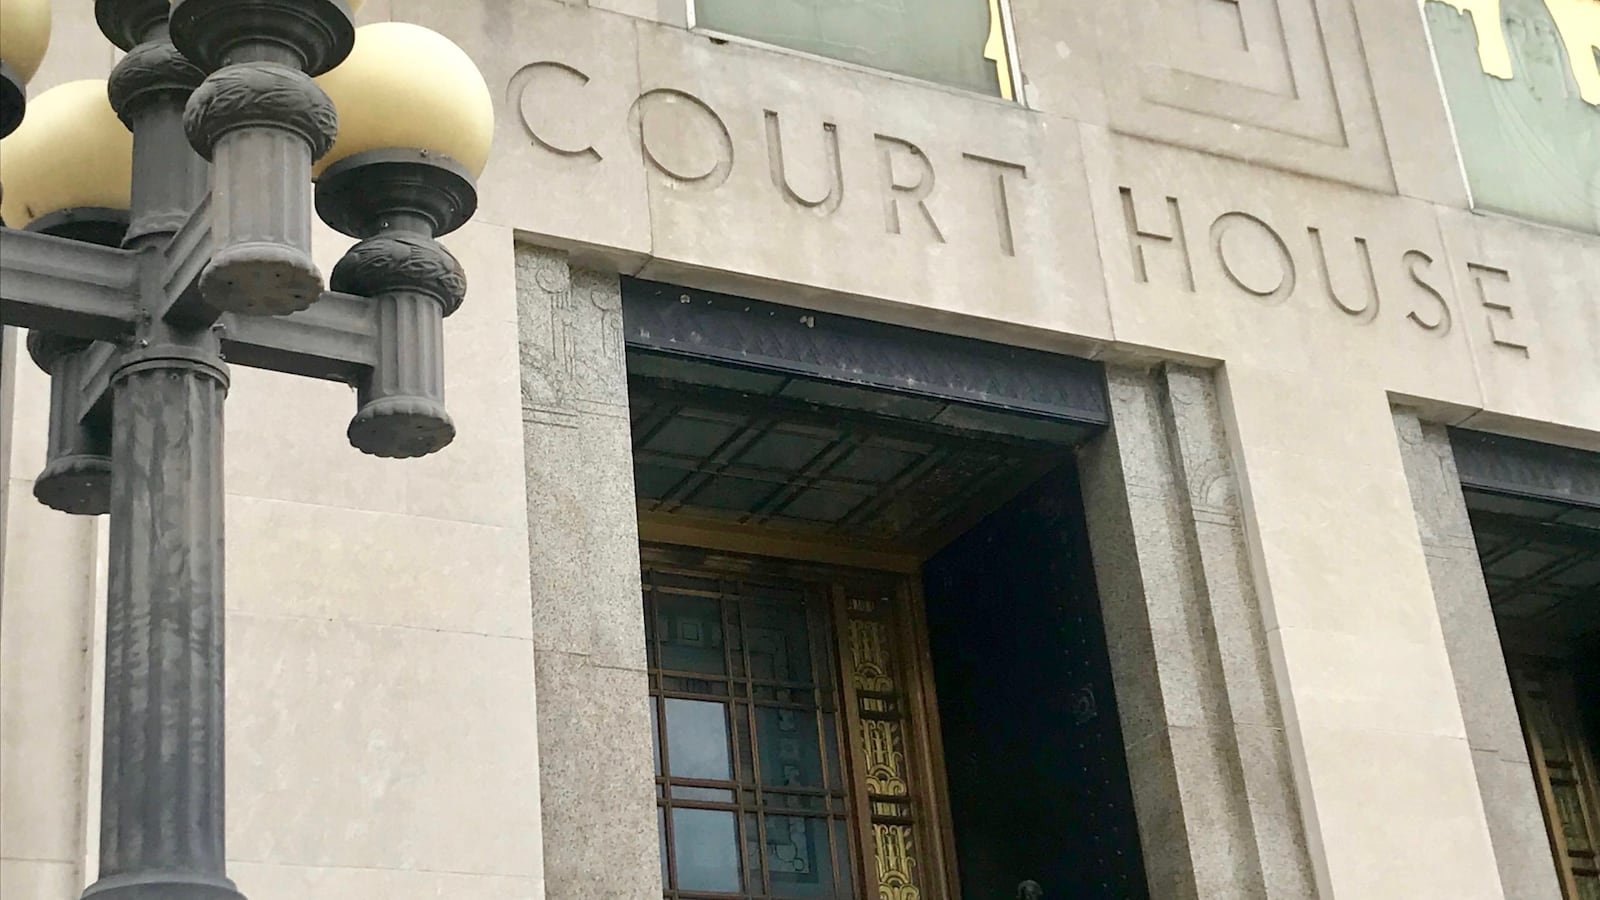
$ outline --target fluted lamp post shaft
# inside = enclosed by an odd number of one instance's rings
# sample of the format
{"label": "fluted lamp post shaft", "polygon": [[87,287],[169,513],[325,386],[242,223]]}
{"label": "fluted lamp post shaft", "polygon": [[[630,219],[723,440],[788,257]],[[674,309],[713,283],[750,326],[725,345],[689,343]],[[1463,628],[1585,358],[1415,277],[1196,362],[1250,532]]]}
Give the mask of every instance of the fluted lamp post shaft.
{"label": "fluted lamp post shaft", "polygon": [[[37,499],[62,513],[110,516],[99,877],[82,895],[93,900],[243,900],[226,873],[224,794],[224,541],[223,415],[230,363],[347,383],[359,390],[349,440],[365,454],[398,458],[441,451],[456,434],[444,407],[442,321],[462,303],[466,284],[459,265],[435,238],[470,219],[493,120],[486,86],[459,48],[421,28],[387,23],[369,39],[358,36],[347,0],[96,0],[96,17],[107,38],[127,52],[106,83],[71,82],[25,102],[22,85],[38,64],[48,32],[48,0],[0,0],[0,13],[15,38],[0,43],[0,77],[0,217],[0,288],[0,323],[32,329],[28,350],[52,379],[47,466],[34,485]],[[324,89],[313,79],[346,61],[366,73],[397,41],[421,41],[451,68],[425,76],[464,84],[466,100],[438,113],[478,117],[440,139],[410,134],[339,135],[336,106],[350,90],[349,71]],[[335,228],[362,239],[333,273],[342,292],[329,292],[310,256],[312,166],[334,148],[318,186],[315,209]]]}

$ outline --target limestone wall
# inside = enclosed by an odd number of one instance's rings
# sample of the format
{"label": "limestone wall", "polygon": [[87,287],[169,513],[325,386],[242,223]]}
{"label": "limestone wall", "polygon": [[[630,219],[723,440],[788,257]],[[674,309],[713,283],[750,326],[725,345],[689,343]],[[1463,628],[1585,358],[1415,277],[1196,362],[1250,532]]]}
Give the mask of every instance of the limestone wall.
{"label": "limestone wall", "polygon": [[[647,812],[623,852],[601,854],[579,829],[598,810],[627,837],[625,809],[645,809],[603,755],[583,766],[584,744],[644,747],[631,526],[624,497],[627,429],[613,428],[620,374],[597,363],[621,338],[606,331],[620,273],[1104,359],[1133,374],[1165,361],[1205,370],[1202,413],[1235,506],[1215,547],[1204,524],[1186,526],[1206,568],[1191,585],[1244,573],[1213,598],[1257,617],[1200,646],[1212,693],[1261,702],[1284,792],[1216,801],[1252,818],[1253,866],[1276,865],[1246,895],[1473,900],[1507,897],[1459,696],[1392,408],[1398,402],[1431,426],[1461,424],[1600,448],[1600,238],[1471,212],[1420,9],[1395,0],[1012,0],[1025,106],[688,31],[678,0],[370,0],[361,18],[415,21],[450,35],[478,61],[495,95],[499,127],[476,221],[448,240],[470,274],[468,304],[447,323],[447,397],[461,437],[437,459],[389,463],[359,456],[342,436],[355,399],[346,387],[236,371],[228,408],[230,871],[251,898],[533,898],[656,897]],[[21,900],[71,896],[93,854],[97,525],[42,511],[28,494],[43,453],[45,378],[23,357],[4,422],[10,442],[0,639],[0,895]],[[56,43],[34,88],[110,69],[86,3],[58,1]],[[1228,675],[1233,646],[1246,648],[1259,684]],[[326,270],[345,244],[324,230],[318,250]],[[1217,785],[1183,780],[1173,796],[1210,798]],[[1130,403],[1155,388],[1126,374]]]}

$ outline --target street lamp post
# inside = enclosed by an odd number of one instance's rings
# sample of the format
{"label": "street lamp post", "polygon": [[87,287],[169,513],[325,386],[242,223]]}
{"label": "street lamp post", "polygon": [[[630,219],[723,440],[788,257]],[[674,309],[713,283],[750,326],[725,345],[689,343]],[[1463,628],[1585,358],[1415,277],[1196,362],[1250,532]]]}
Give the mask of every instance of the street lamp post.
{"label": "street lamp post", "polygon": [[[223,411],[231,363],[353,384],[359,407],[347,433],[356,448],[381,457],[415,457],[441,450],[455,435],[443,405],[442,324],[466,293],[462,268],[435,239],[470,219],[492,128],[492,105],[482,78],[458,47],[427,30],[394,22],[355,29],[345,0],[166,0],[96,0],[100,30],[126,53],[107,83],[72,82],[42,95],[25,111],[23,84],[38,63],[48,31],[48,0],[0,0],[10,36],[0,46],[0,94],[0,149],[0,211],[16,228],[0,228],[0,321],[30,329],[29,354],[52,376],[47,466],[34,485],[39,501],[70,514],[110,514],[100,878],[83,895],[98,900],[231,900],[242,897],[225,873],[223,786]],[[330,293],[310,256],[313,167],[320,159],[314,208],[329,225],[360,240],[333,269]]]}

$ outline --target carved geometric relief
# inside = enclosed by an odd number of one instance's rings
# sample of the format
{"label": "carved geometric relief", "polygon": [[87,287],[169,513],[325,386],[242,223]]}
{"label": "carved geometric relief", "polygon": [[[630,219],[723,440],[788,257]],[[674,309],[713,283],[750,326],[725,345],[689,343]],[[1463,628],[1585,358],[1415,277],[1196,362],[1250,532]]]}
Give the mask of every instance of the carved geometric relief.
{"label": "carved geometric relief", "polygon": [[1105,5],[1107,83],[1111,125],[1117,131],[1380,190],[1393,190],[1395,185],[1352,0],[1129,0]]}

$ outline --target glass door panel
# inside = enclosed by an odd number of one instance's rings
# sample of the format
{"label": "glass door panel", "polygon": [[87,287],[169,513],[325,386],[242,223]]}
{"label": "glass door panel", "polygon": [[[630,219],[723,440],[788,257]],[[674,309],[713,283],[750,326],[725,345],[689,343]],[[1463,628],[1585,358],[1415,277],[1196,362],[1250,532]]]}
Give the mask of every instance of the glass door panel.
{"label": "glass door panel", "polygon": [[676,900],[728,897],[756,900],[851,900],[857,896],[852,861],[850,806],[840,760],[841,741],[829,602],[825,587],[767,575],[716,572],[664,564],[643,568],[644,603],[649,639],[649,675],[657,760],[657,789],[666,897]]}

